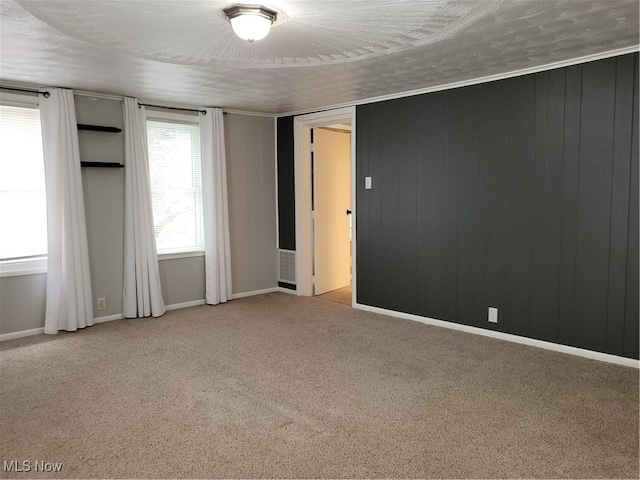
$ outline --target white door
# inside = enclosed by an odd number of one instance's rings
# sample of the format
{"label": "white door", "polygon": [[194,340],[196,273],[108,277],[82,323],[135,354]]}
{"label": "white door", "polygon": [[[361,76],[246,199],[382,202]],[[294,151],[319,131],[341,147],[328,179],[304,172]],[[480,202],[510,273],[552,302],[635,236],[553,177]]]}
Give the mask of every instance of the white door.
{"label": "white door", "polygon": [[351,135],[347,132],[339,132],[316,128],[314,132],[314,174],[313,203],[315,215],[315,273],[316,281],[314,293],[318,295],[350,285],[351,279],[351,259],[350,216],[346,212],[351,210],[350,201],[350,172]]}

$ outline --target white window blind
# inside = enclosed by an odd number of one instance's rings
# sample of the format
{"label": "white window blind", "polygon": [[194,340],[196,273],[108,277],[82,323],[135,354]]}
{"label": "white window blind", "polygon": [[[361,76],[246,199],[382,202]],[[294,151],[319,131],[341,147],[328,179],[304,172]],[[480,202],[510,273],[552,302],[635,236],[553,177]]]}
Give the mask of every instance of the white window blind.
{"label": "white window blind", "polygon": [[148,120],[147,125],[151,190],[157,249],[158,253],[170,253],[204,251],[204,229],[202,215],[202,202],[199,125],[195,124],[186,124]]}
{"label": "white window blind", "polygon": [[47,252],[47,218],[43,150],[39,110],[35,108],[25,108],[0,105],[0,227],[2,231],[0,238],[0,261],[21,260],[45,256]]}

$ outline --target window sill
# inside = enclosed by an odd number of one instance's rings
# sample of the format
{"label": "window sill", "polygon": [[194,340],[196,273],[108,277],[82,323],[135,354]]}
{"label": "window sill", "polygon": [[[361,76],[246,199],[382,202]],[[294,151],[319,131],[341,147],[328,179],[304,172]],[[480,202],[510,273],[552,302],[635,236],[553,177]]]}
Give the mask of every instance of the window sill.
{"label": "window sill", "polygon": [[168,253],[158,254],[158,260],[160,261],[176,259],[185,258],[196,257],[200,257],[205,255],[205,251],[193,251],[189,252],[180,252]]}
{"label": "window sill", "polygon": [[46,257],[26,260],[6,261],[0,262],[0,278],[18,276],[40,274],[47,273],[47,263],[48,261]]}

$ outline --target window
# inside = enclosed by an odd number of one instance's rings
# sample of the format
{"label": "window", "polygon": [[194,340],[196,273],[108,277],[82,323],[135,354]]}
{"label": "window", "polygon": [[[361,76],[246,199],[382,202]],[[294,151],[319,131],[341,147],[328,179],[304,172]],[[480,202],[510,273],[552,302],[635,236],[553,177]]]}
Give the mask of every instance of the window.
{"label": "window", "polygon": [[202,209],[199,125],[149,120],[147,126],[151,191],[157,249],[158,253],[196,252],[204,250],[204,231]]}
{"label": "window", "polygon": [[0,223],[2,230],[0,237],[0,260],[3,264],[2,274],[11,274],[12,269],[11,264],[22,263],[23,267],[16,269],[29,274],[23,262],[38,259],[42,260],[47,254],[47,217],[43,151],[39,109],[35,108],[28,108],[0,105]]}

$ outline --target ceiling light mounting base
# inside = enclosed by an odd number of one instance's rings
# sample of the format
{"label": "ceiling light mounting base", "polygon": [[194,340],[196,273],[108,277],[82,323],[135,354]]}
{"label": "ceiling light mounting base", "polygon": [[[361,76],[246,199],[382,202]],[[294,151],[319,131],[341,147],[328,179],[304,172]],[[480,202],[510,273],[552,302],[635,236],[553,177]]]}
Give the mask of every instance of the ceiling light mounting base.
{"label": "ceiling light mounting base", "polygon": [[230,22],[235,33],[241,38],[251,42],[262,39],[268,34],[271,27],[277,19],[279,12],[271,8],[260,5],[245,5],[239,4],[224,9],[223,11]]}

